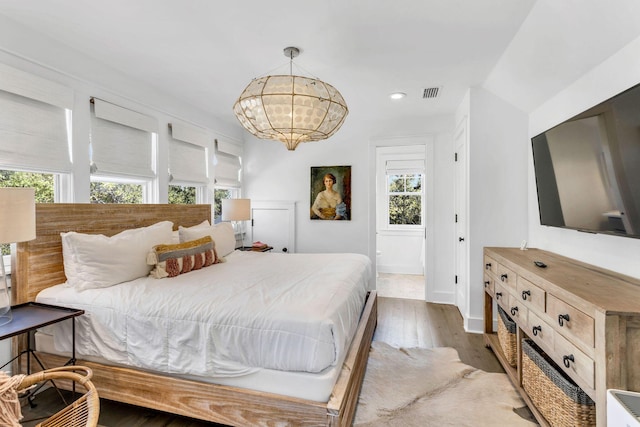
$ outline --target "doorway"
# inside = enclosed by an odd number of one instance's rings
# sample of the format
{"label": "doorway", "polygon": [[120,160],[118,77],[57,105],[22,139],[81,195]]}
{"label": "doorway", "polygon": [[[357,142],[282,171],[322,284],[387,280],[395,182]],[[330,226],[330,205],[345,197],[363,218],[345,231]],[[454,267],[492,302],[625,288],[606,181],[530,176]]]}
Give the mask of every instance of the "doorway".
{"label": "doorway", "polygon": [[376,287],[380,296],[426,300],[426,249],[427,222],[431,219],[427,213],[428,202],[427,179],[427,145],[424,140],[415,138],[412,145],[398,145],[378,145],[375,150],[376,190],[375,206],[376,216]]}
{"label": "doorway", "polygon": [[376,288],[379,297],[410,299],[425,301],[425,284],[424,275],[401,274],[385,273],[379,273],[376,282]]}

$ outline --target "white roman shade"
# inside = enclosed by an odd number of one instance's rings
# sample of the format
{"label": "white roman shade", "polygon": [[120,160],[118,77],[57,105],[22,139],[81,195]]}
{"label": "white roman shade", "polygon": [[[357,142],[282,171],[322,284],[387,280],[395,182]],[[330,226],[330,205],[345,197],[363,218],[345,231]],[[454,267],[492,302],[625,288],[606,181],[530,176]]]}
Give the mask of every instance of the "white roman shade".
{"label": "white roman shade", "polygon": [[93,99],[93,113],[91,117],[91,151],[92,173],[103,175],[121,175],[148,178],[155,178],[154,133],[158,132],[157,120],[153,118],[131,110],[97,99]]}
{"label": "white roman shade", "polygon": [[172,136],[169,145],[169,166],[172,179],[171,182],[185,183],[208,184],[207,162],[207,158],[211,137],[205,129],[198,128],[184,123],[175,122],[168,125]]}
{"label": "white roman shade", "polygon": [[409,159],[407,160],[387,160],[385,164],[386,172],[387,175],[395,175],[418,174],[425,174],[425,159]]}
{"label": "white roman shade", "polygon": [[8,66],[0,63],[0,163],[7,166],[54,172],[69,172],[72,168],[69,139],[71,115],[74,97],[72,89]]}
{"label": "white roman shade", "polygon": [[216,140],[216,155],[215,178],[215,182],[216,186],[231,187],[240,187],[240,180],[242,147],[238,145],[225,141],[220,140]]}

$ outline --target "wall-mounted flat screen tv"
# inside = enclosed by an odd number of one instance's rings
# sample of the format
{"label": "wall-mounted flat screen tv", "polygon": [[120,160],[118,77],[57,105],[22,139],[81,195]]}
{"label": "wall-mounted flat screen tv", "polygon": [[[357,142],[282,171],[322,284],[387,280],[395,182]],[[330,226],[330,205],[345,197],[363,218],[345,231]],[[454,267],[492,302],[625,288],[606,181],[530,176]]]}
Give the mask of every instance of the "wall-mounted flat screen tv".
{"label": "wall-mounted flat screen tv", "polygon": [[541,224],[597,233],[603,233],[640,238],[640,84],[630,89],[532,138],[533,157]]}

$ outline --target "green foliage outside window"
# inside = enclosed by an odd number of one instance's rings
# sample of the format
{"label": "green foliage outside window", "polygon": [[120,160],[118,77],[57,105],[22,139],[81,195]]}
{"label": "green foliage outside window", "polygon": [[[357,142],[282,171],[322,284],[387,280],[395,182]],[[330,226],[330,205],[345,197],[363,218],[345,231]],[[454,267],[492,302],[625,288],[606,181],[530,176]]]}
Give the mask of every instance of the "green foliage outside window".
{"label": "green foliage outside window", "polygon": [[[0,170],[0,187],[23,187],[34,188],[35,192],[35,199],[36,203],[54,203],[54,175],[52,174],[12,171]],[[0,246],[1,255],[6,255],[10,254],[10,244],[4,244]]]}
{"label": "green foliage outside window", "polygon": [[143,202],[142,184],[136,184],[115,183],[107,182],[91,182],[90,187],[90,203],[101,204],[113,203],[124,204],[139,204]]}
{"label": "green foliage outside window", "polygon": [[405,175],[388,175],[388,181],[389,203],[389,225],[421,225],[422,215],[422,175],[418,174],[409,174]]}
{"label": "green foliage outside window", "polygon": [[221,220],[222,210],[222,199],[227,199],[232,197],[232,191],[225,189],[215,189],[214,196],[214,222],[216,223]]}
{"label": "green foliage outside window", "polygon": [[173,204],[196,204],[196,187],[182,186],[170,185],[168,195],[168,203]]}

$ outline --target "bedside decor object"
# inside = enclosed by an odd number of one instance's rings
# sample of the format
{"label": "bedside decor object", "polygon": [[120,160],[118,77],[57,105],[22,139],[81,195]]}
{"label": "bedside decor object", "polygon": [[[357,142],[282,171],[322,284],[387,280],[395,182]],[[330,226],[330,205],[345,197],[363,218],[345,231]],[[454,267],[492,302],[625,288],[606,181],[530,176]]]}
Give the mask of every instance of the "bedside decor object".
{"label": "bedside decor object", "polygon": [[351,214],[351,166],[332,166],[330,167],[311,167],[310,190],[310,199],[311,203],[310,212],[310,219],[315,220],[350,220]]}
{"label": "bedside decor object", "polygon": [[[222,199],[222,221],[230,221],[239,222],[246,221],[251,219],[251,206],[250,199]],[[241,243],[239,246],[236,242],[236,248],[243,246],[244,242],[244,224],[241,223],[236,227],[240,229],[241,237]]]}
{"label": "bedside decor object", "polygon": [[252,80],[242,93],[232,109],[240,122],[251,134],[261,139],[271,139],[283,142],[290,151],[295,150],[299,143],[326,139],[333,135],[340,128],[348,113],[346,103],[339,91],[329,84],[315,78],[292,75],[293,58],[301,54],[297,47],[286,47],[283,52],[290,60],[290,75],[270,75]]}
{"label": "bedside decor object", "polygon": [[[12,188],[0,188],[0,243],[11,243],[22,242],[35,239],[36,235],[35,220],[35,190],[32,188]],[[0,325],[6,324],[12,320],[11,305],[9,290],[9,285],[3,257],[0,255],[0,271],[4,279],[0,285]]]}

